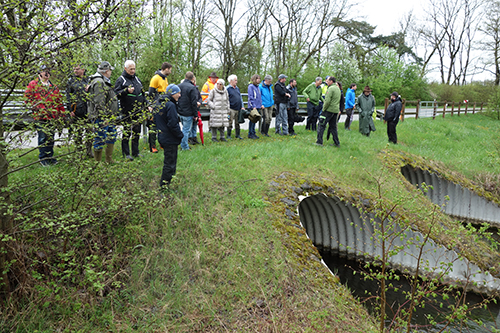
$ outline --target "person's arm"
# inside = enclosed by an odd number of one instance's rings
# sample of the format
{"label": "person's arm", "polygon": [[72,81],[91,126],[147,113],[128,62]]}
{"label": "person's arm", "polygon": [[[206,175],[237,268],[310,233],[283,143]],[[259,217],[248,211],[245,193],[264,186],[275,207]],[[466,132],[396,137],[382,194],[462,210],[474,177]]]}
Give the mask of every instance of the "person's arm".
{"label": "person's arm", "polygon": [[309,85],[303,90],[303,94],[307,101],[311,100],[310,99],[309,97],[310,93],[310,89],[311,85]]}
{"label": "person's arm", "polygon": [[402,103],[397,103],[397,105],[395,107],[395,115],[393,119],[393,121],[396,121],[400,116],[402,108]]}
{"label": "person's arm", "polygon": [[327,89],[326,97],[323,106],[323,111],[326,111],[330,105],[332,101],[334,93],[333,94],[333,90],[328,91]]}
{"label": "person's arm", "polygon": [[127,91],[128,87],[128,86],[123,85],[125,84],[125,81],[121,76],[116,80],[114,90],[117,96],[121,96],[128,93]]}
{"label": "person's arm", "polygon": [[248,101],[247,106],[250,110],[251,109],[253,108],[254,100],[254,95],[252,86],[254,85],[249,85],[248,90]]}
{"label": "person's arm", "polygon": [[182,139],[184,136],[181,130],[179,125],[177,111],[175,107],[172,103],[168,103],[166,106],[166,120],[167,126],[176,137]]}

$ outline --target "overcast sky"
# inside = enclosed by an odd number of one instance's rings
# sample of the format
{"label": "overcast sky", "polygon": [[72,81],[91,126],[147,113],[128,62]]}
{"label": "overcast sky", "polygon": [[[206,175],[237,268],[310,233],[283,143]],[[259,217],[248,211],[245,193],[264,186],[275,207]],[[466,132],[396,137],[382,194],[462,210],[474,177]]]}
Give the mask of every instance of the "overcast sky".
{"label": "overcast sky", "polygon": [[397,1],[391,0],[361,0],[357,8],[359,15],[372,25],[377,27],[375,31],[375,35],[388,35],[399,30],[399,20],[412,10],[414,14],[423,14],[423,6],[428,0],[411,0],[413,1],[401,0]]}

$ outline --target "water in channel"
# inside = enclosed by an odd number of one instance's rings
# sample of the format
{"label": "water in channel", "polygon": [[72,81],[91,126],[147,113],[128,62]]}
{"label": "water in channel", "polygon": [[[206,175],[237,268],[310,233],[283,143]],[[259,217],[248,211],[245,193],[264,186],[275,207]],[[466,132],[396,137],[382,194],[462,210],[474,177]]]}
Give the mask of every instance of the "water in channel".
{"label": "water in channel", "polygon": [[[356,261],[331,255],[330,252],[320,252],[325,262],[332,272],[339,276],[341,283],[348,286],[352,294],[359,299],[366,308],[376,317],[375,302],[374,295],[378,295],[379,285],[377,281],[366,279],[360,272],[365,271],[363,264]],[[444,332],[450,332],[454,333],[465,332],[483,333],[488,332],[499,332],[500,324],[500,298],[497,302],[490,302],[487,306],[476,309],[467,315],[467,320],[462,321],[458,321],[445,328]],[[443,329],[446,315],[449,312],[448,305],[455,304],[454,296],[446,300],[439,296],[435,298],[427,299],[425,307],[419,307],[412,317],[412,324],[416,326],[411,332],[439,332]],[[391,289],[387,291],[387,300],[386,315],[387,313],[386,327],[390,327],[392,319],[399,306],[405,303],[406,299],[403,291],[411,291],[410,283],[407,279],[402,278],[398,281],[389,281],[395,286],[399,287],[398,293]],[[471,293],[467,293],[466,303],[470,308],[481,303],[486,296]],[[429,324],[429,315],[439,324],[433,325]],[[481,321],[482,325],[477,324],[477,321]],[[442,308],[439,303],[443,303]]]}

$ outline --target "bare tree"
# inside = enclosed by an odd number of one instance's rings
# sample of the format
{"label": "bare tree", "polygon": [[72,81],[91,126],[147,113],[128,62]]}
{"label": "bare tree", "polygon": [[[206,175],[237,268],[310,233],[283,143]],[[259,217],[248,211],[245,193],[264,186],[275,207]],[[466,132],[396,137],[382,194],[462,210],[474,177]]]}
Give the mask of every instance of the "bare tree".
{"label": "bare tree", "polygon": [[417,38],[423,45],[424,51],[422,72],[424,73],[429,70],[429,66],[437,56],[438,68],[442,83],[451,84],[465,84],[471,62],[471,51],[473,47],[475,33],[480,15],[479,9],[482,3],[482,0],[430,0],[427,12],[428,16],[424,23],[417,28],[418,34]]}
{"label": "bare tree", "polygon": [[283,71],[295,77],[309,61],[316,56],[318,61],[323,50],[338,39],[335,33],[342,23],[352,5],[347,0],[337,1],[318,1],[312,2],[277,0],[270,9],[271,18],[269,30],[271,41],[271,50],[276,68],[276,75]]}
{"label": "bare tree", "polygon": [[500,1],[494,0],[496,1],[489,1],[486,9],[487,15],[485,15],[485,19],[480,29],[484,33],[485,37],[482,41],[481,44],[484,50],[490,54],[485,63],[485,70],[490,72],[495,75],[495,85],[500,85]]}

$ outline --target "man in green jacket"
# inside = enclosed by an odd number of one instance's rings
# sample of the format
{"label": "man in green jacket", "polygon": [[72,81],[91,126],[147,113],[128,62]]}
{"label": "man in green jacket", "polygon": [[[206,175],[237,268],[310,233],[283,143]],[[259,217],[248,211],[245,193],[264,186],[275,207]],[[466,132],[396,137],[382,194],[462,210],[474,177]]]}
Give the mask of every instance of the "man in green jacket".
{"label": "man in green jacket", "polygon": [[[332,134],[334,145],[339,148],[340,144],[337,131],[337,118],[338,118],[341,95],[340,89],[336,84],[336,78],[330,75],[326,81],[328,88],[325,96],[325,100],[323,106],[323,111],[319,119],[319,128],[318,128],[316,145],[323,146],[323,138],[324,130],[329,123],[331,127],[330,129]],[[333,119],[335,121],[330,121]]]}
{"label": "man in green jacket", "polygon": [[315,81],[309,85],[303,90],[303,94],[307,101],[307,110],[308,116],[306,126],[306,130],[312,130],[316,131],[316,126],[319,115],[321,110],[321,105],[319,103],[323,101],[322,94],[322,86],[321,88],[322,81],[322,77],[317,77]]}
{"label": "man in green jacket", "polygon": [[358,96],[357,102],[355,107],[359,110],[359,130],[364,136],[369,136],[371,131],[376,131],[375,126],[373,120],[372,115],[375,109],[375,101],[374,97],[371,93],[371,90],[369,86],[365,86],[363,93]]}

